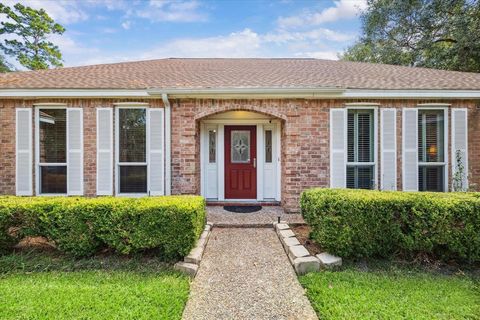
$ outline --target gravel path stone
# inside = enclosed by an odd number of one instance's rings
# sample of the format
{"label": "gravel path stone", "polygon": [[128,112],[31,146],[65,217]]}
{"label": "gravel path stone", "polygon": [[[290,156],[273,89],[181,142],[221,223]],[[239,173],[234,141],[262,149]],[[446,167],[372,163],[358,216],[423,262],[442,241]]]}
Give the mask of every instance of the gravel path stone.
{"label": "gravel path stone", "polygon": [[304,290],[299,283],[295,273],[273,229],[247,228],[243,229],[235,228],[214,228],[208,243],[197,275],[192,284],[190,296],[183,315],[183,320],[222,319],[300,319],[304,320],[317,319],[316,315],[307,298]]}
{"label": "gravel path stone", "polygon": [[290,224],[303,224],[304,222],[303,217],[299,214],[295,214],[285,213],[282,207],[278,206],[263,206],[261,211],[250,213],[234,213],[224,210],[222,206],[207,206],[207,219],[218,227],[227,226],[227,227],[244,226],[249,226],[253,227],[258,226],[271,226],[273,222],[277,221],[279,215],[282,221],[284,221]]}

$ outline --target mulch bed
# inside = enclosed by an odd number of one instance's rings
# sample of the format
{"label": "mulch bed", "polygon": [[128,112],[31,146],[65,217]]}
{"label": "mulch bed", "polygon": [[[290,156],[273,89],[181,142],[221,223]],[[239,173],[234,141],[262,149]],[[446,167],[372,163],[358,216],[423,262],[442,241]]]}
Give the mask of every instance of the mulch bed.
{"label": "mulch bed", "polygon": [[323,252],[319,244],[318,244],[309,238],[310,233],[311,229],[308,225],[300,225],[298,226],[293,226],[292,229],[300,243],[308,250],[311,255],[315,255],[320,253]]}

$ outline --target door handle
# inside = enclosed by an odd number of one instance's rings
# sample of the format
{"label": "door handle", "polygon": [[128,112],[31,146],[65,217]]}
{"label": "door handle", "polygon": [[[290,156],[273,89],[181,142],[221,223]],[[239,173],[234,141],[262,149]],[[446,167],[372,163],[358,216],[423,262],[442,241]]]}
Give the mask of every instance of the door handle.
{"label": "door handle", "polygon": [[253,160],[253,167],[256,168],[256,162],[257,162],[255,157]]}

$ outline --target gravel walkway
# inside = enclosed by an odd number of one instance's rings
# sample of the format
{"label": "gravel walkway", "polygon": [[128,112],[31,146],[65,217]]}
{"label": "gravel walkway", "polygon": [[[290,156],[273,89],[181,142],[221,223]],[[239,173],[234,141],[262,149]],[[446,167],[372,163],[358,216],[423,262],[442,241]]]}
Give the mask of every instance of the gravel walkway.
{"label": "gravel walkway", "polygon": [[214,228],[211,235],[197,275],[192,284],[190,297],[183,315],[183,320],[198,319],[297,319],[308,320],[317,318],[300,284],[276,235],[272,229],[264,229]]}
{"label": "gravel walkway", "polygon": [[303,224],[304,222],[303,217],[299,214],[286,214],[281,206],[263,206],[261,211],[250,213],[234,213],[224,210],[222,206],[207,206],[207,220],[214,223],[218,227],[226,226],[230,227],[241,226],[249,226],[253,227],[258,226],[266,226],[271,227],[273,222],[277,221],[279,215],[283,221],[292,224]]}

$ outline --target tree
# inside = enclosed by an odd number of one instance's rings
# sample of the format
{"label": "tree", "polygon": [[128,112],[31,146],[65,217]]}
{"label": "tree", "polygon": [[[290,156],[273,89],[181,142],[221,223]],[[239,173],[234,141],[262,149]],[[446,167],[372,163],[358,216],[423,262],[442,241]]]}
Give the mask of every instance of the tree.
{"label": "tree", "polygon": [[12,68],[10,64],[8,63],[3,55],[0,55],[0,73],[4,73],[12,71]]}
{"label": "tree", "polygon": [[0,48],[8,55],[15,57],[19,63],[30,70],[47,69],[51,66],[57,67],[62,66],[62,56],[58,47],[48,40],[48,36],[52,34],[61,34],[65,31],[64,27],[54,21],[43,9],[37,10],[24,6],[19,3],[15,4],[13,9],[5,5],[0,3],[0,13],[6,15],[8,19],[0,24],[0,35],[6,36],[12,39],[5,39],[3,43],[0,43]]}
{"label": "tree", "polygon": [[360,39],[341,56],[343,60],[425,67],[449,70],[480,72],[480,0],[368,0],[368,6],[361,16],[363,33]]}

